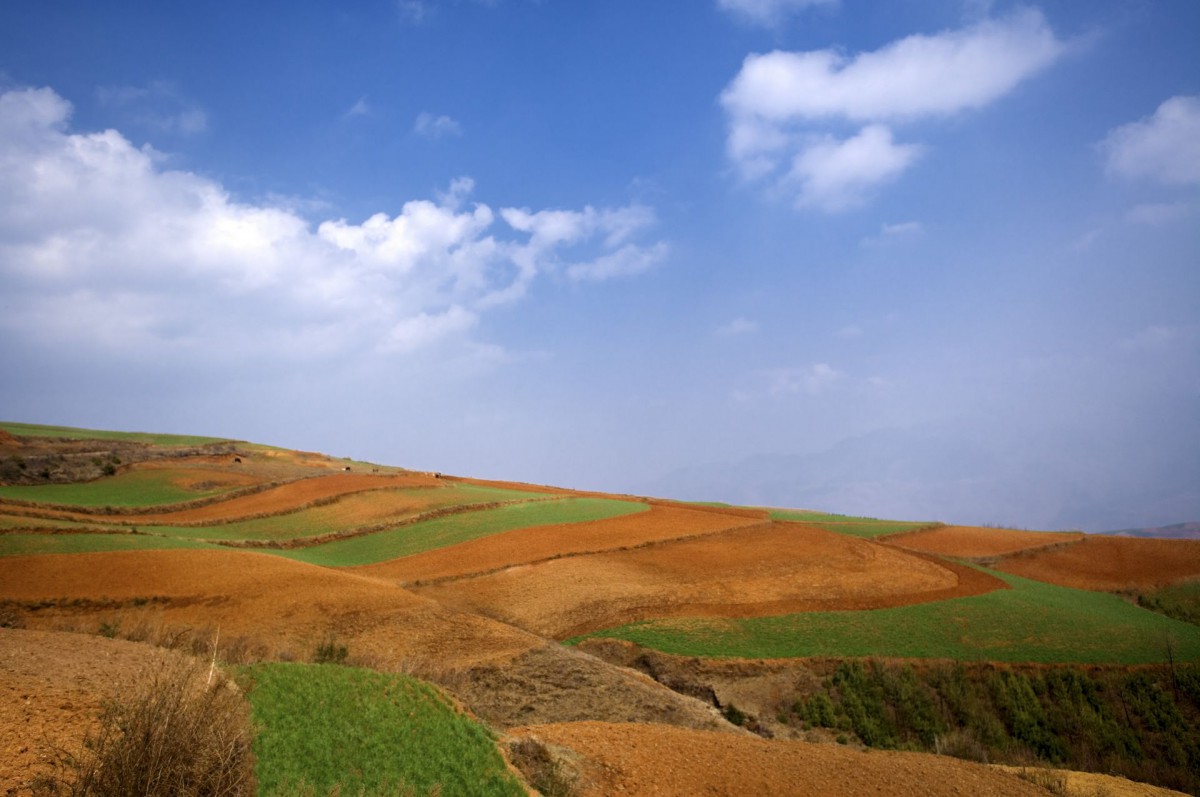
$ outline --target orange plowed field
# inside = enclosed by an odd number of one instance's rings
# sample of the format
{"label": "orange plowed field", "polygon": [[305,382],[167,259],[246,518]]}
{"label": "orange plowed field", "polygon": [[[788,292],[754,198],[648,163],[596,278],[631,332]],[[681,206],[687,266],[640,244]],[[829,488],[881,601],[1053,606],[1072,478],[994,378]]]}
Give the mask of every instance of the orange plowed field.
{"label": "orange plowed field", "polygon": [[691,797],[698,795],[758,795],[764,797],[855,797],[878,794],[894,797],[1038,797],[1048,792],[1001,770],[945,756],[885,751],[862,752],[838,745],[763,739],[755,736],[696,730],[663,725],[577,722],[530,726],[512,730],[511,737],[532,736],[547,744],[568,748],[580,755],[580,793],[582,797],[608,797],[619,794]]}
{"label": "orange plowed field", "polygon": [[382,563],[355,568],[356,572],[392,579],[407,583],[490,572],[514,565],[540,561],[559,556],[624,548],[670,539],[712,533],[728,529],[762,524],[761,515],[686,508],[677,505],[651,503],[649,511],[597,521],[524,528]]}
{"label": "orange plowed field", "polygon": [[560,639],[623,623],[654,618],[697,616],[748,617],[803,611],[878,608],[981,593],[1004,586],[999,580],[966,568],[955,567],[861,539],[794,524],[761,524],[704,537],[673,541],[643,548],[564,558],[517,566],[493,573],[414,588],[416,592],[467,611],[481,612],[542,635]]}
{"label": "orange plowed field", "polygon": [[[183,523],[228,520],[282,513],[309,504],[314,501],[371,490],[408,487],[437,487],[441,483],[434,478],[420,474],[386,475],[346,474],[342,473],[298,480],[252,494],[187,509],[169,512],[143,512],[135,514],[121,514],[120,519],[124,522],[165,523]],[[88,515],[65,511],[54,514],[68,519],[89,519]]]}
{"label": "orange plowed field", "polygon": [[968,558],[983,558],[1006,555],[1021,551],[1079,541],[1084,537],[1081,532],[1037,532],[965,526],[945,526],[887,537],[887,543],[906,549],[941,555]]}
{"label": "orange plowed field", "polygon": [[1011,557],[998,564],[997,568],[1009,573],[1060,585],[1093,590],[1112,590],[1156,587],[1200,577],[1200,541],[1147,539],[1087,535],[1081,542],[1064,548]]}
{"label": "orange plowed field", "polygon": [[[34,613],[31,625],[73,624],[92,631],[101,623],[117,620],[125,630],[143,622],[217,630],[224,639],[243,636],[266,646],[271,651],[308,659],[316,645],[331,631],[348,642],[354,653],[381,657],[386,666],[406,657],[440,656],[448,665],[507,658],[542,643],[540,639],[482,617],[467,617],[387,582],[362,575],[314,566],[264,554],[241,551],[171,550],[0,558],[0,598],[30,604],[52,601],[61,606]],[[69,604],[76,599],[102,599],[123,604],[119,609]]]}
{"label": "orange plowed field", "polygon": [[170,652],[130,642],[60,633],[0,629],[0,794],[31,794],[25,785],[36,775],[49,769],[47,755],[52,744],[77,752],[85,734],[93,727],[104,700],[114,697],[119,686],[132,682],[164,659],[173,658]]}

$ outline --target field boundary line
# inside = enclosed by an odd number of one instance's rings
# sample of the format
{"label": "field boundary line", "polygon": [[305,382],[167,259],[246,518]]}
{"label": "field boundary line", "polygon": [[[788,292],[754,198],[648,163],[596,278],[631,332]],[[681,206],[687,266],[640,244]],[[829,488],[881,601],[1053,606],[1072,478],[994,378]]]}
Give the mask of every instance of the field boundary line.
{"label": "field boundary line", "polygon": [[[419,579],[407,582],[399,582],[402,587],[415,587],[436,586],[457,581],[487,576],[515,567],[535,565],[558,560],[598,555],[608,553],[618,553],[644,549],[720,535],[736,531],[744,531],[769,527],[777,521],[769,520],[740,526],[733,526],[711,531],[686,534],[680,536],[613,547],[562,553],[530,560],[509,563],[504,565],[470,573],[436,577],[431,579]],[[524,529],[515,529],[511,531],[519,531]]]}

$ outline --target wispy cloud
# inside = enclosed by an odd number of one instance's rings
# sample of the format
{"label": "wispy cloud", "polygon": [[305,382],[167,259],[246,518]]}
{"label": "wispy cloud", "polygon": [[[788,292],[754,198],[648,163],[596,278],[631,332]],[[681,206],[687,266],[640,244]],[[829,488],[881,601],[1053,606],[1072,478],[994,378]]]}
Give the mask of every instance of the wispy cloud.
{"label": "wispy cloud", "polygon": [[716,330],[716,335],[720,337],[734,337],[746,335],[754,333],[759,330],[759,323],[742,317],[737,317],[729,322],[720,326]]}
{"label": "wispy cloud", "polygon": [[[1067,49],[1037,10],[1023,9],[1003,18],[987,19],[961,29],[906,37],[875,51],[849,56],[837,50],[796,52],[780,51],[747,56],[738,74],[720,97],[729,120],[728,154],[737,171],[747,180],[768,180],[795,193],[798,207],[837,211],[863,204],[877,187],[902,175],[923,151],[919,144],[896,143],[891,127],[926,118],[945,117],[989,105],[1059,59]],[[833,126],[862,125],[857,135],[844,138],[833,135]]]}
{"label": "wispy cloud", "polygon": [[784,367],[760,371],[754,376],[755,387],[737,390],[733,395],[736,400],[744,402],[765,399],[775,399],[797,395],[814,396],[826,393],[846,378],[846,374],[823,362],[804,367]]}
{"label": "wispy cloud", "polygon": [[461,136],[463,132],[460,123],[447,115],[437,115],[427,112],[422,112],[417,116],[413,129],[416,134],[429,139],[438,139],[450,136]]}
{"label": "wispy cloud", "polygon": [[1110,132],[1100,145],[1109,172],[1122,177],[1151,179],[1165,184],[1186,185],[1200,183],[1200,96],[1174,96],[1163,102],[1150,117],[1118,127]]}
{"label": "wispy cloud", "polygon": [[921,238],[925,233],[924,225],[917,221],[906,221],[908,222],[886,223],[882,224],[878,234],[865,237],[859,242],[864,246],[870,247],[887,245],[894,242],[909,241]]}
{"label": "wispy cloud", "polygon": [[136,147],[116,130],[93,133],[69,132],[70,103],[46,88],[0,93],[0,224],[0,290],[9,308],[0,320],[5,339],[35,345],[86,350],[100,348],[122,356],[203,358],[210,352],[237,352],[238,357],[302,360],[367,352],[396,356],[459,340],[463,345],[491,306],[519,301],[533,279],[569,264],[568,277],[588,281],[636,273],[663,259],[666,244],[643,240],[655,223],[654,211],[644,206],[566,210],[493,209],[470,201],[473,181],[461,177],[435,200],[411,199],[394,215],[380,212],[360,222],[332,218],[314,226],[285,203],[238,201],[219,183],[191,172],[166,170],[156,153]]}
{"label": "wispy cloud", "polygon": [[358,117],[368,116],[372,113],[372,109],[365,96],[357,99],[342,115],[344,119],[350,119]]}
{"label": "wispy cloud", "polygon": [[101,104],[117,110],[123,114],[127,123],[150,128],[157,132],[192,135],[204,132],[208,129],[208,115],[202,108],[184,98],[172,84],[160,80],[138,86],[110,86],[97,89],[96,95]]}
{"label": "wispy cloud", "polygon": [[778,26],[788,15],[808,7],[817,6],[836,6],[840,0],[717,0],[717,6],[746,23],[768,27]]}

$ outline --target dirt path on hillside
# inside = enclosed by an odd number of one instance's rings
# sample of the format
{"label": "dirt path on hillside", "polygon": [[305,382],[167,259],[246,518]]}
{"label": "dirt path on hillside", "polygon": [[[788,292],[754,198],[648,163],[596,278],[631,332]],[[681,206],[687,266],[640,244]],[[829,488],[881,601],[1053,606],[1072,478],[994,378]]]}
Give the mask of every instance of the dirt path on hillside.
{"label": "dirt path on hillside", "polygon": [[1108,591],[1157,587],[1200,577],[1200,540],[1165,540],[1088,535],[1079,543],[1062,548],[1016,555],[1002,560],[995,568],[1008,573],[1051,583],[1083,589]]}
{"label": "dirt path on hillside", "polygon": [[576,753],[581,797],[609,797],[622,794],[673,797],[717,796],[858,797],[871,793],[900,797],[1045,797],[1046,791],[1003,771],[953,758],[916,753],[853,750],[843,746],[786,740],[766,740],[750,735],[720,733],[651,724],[616,724],[582,722],[530,726],[511,730],[510,738],[530,737]]}
{"label": "dirt path on hillside", "polygon": [[565,558],[508,568],[494,573],[413,588],[416,592],[462,610],[483,614],[557,640],[628,622],[675,617],[756,617],[796,612],[883,608],[981,593],[1005,587],[1000,580],[975,570],[934,560],[861,539],[796,524],[777,523],[741,528],[691,539],[666,541],[641,548]]}
{"label": "dirt path on hillside", "polygon": [[402,583],[424,582],[496,571],[507,567],[571,555],[633,547],[663,540],[707,534],[729,529],[763,524],[761,516],[685,507],[651,502],[648,511],[603,520],[522,528],[419,554],[376,564],[353,568],[354,572],[395,580]]}

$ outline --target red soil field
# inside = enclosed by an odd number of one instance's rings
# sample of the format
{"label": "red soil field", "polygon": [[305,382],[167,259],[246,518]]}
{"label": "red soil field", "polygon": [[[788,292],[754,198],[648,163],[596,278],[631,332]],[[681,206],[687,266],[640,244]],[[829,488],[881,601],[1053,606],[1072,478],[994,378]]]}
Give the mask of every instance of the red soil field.
{"label": "red soil field", "polygon": [[897,547],[934,554],[966,558],[986,558],[1005,555],[1027,550],[1079,541],[1085,536],[1080,532],[1038,532],[963,526],[945,526],[936,528],[888,536],[886,542]]}
{"label": "red soil field", "polygon": [[227,641],[242,637],[275,653],[307,659],[327,634],[334,633],[359,655],[378,658],[385,668],[394,669],[404,660],[436,657],[458,666],[496,659],[505,660],[544,641],[482,617],[464,616],[385,581],[252,552],[169,550],[0,558],[0,599],[27,605],[54,601],[54,606],[34,612],[28,624],[44,628],[75,626],[93,632],[101,622],[118,621],[125,631],[141,625],[174,628],[185,627],[218,633]]}
{"label": "red soil field", "polygon": [[31,794],[26,785],[37,773],[49,770],[49,749],[53,744],[77,752],[85,734],[94,726],[104,700],[116,696],[117,689],[154,667],[158,662],[178,654],[135,643],[62,633],[0,629],[0,795]]}
{"label": "red soil field", "polygon": [[915,753],[878,751],[864,752],[833,744],[816,744],[791,740],[767,740],[748,734],[719,733],[661,725],[576,722],[516,728],[509,737],[531,736],[548,745],[567,748],[580,755],[580,797],[606,797],[619,794],[691,797],[698,795],[755,795],[787,797],[859,797],[866,794],[884,794],[896,797],[1026,797],[1044,797],[1048,792],[1005,771],[949,757]]}
{"label": "red soil field", "polygon": [[761,514],[693,509],[670,503],[651,502],[649,511],[597,521],[524,528],[386,562],[354,568],[356,572],[409,583],[491,572],[502,568],[566,555],[626,548],[657,541],[712,533],[733,528],[762,524]]}
{"label": "red soil field", "polygon": [[762,524],[691,539],[675,540],[640,548],[564,558],[511,567],[494,573],[413,588],[419,593],[449,605],[496,618],[541,635],[559,639],[623,623],[654,618],[694,616],[747,617],[805,611],[880,608],[982,593],[1005,586],[998,579],[968,568],[956,567],[860,539],[800,524]]}
{"label": "red soil field", "polygon": [[1166,540],[1087,535],[1081,542],[1063,548],[1013,556],[999,563],[996,568],[1016,575],[1056,584],[1090,590],[1109,591],[1131,588],[1153,588],[1200,577],[1200,540]]}

